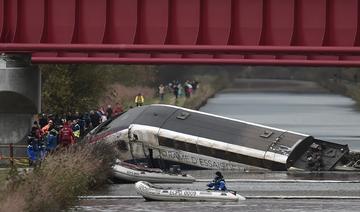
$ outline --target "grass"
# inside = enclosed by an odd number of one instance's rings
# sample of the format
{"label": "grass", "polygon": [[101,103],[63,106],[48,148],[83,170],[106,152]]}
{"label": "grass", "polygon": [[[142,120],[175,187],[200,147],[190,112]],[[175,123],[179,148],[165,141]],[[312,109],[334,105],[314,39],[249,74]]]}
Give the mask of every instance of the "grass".
{"label": "grass", "polygon": [[67,149],[64,149],[49,156],[42,162],[41,166],[37,167],[31,172],[21,175],[13,173],[11,178],[6,184],[6,186],[0,194],[0,211],[37,211],[41,212],[52,211],[58,211],[66,208],[76,203],[78,200],[77,196],[85,194],[95,187],[105,183],[111,169],[112,163],[115,158],[114,148],[107,144],[102,143],[91,145],[75,145]]}
{"label": "grass", "polygon": [[145,98],[145,105],[152,104],[158,104],[156,103],[175,105],[182,107],[186,107],[192,109],[197,109],[210,97],[225,86],[226,82],[225,78],[220,76],[205,75],[203,76],[194,76],[194,80],[195,79],[200,82],[200,87],[189,99],[184,96],[180,96],[176,100],[172,92],[168,91],[165,95],[163,101],[160,101],[159,96],[156,95],[157,88],[145,87],[138,86],[132,87],[125,86],[120,84],[113,84],[108,87],[108,91],[101,100],[99,104],[105,106],[109,104],[114,106],[116,102],[120,102],[125,110],[129,109],[130,107],[134,107],[134,100],[135,96],[139,93],[143,94]]}
{"label": "grass", "polygon": [[0,188],[3,186],[6,181],[6,179],[8,175],[9,170],[7,169],[0,169]]}

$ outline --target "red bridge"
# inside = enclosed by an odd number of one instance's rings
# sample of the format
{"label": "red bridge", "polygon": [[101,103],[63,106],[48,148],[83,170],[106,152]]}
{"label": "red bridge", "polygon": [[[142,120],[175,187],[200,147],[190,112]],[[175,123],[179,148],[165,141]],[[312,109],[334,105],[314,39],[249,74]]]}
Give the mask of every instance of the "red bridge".
{"label": "red bridge", "polygon": [[8,52],[31,53],[33,63],[147,63],[155,64],[174,63],[197,64],[243,64],[266,65],[300,65],[323,66],[360,66],[360,2],[356,0],[0,0],[0,52]]}

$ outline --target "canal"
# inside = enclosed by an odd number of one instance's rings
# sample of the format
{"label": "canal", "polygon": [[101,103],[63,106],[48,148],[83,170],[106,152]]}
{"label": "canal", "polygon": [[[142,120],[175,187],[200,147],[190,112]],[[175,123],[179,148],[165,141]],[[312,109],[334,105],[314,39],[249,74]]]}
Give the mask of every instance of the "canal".
{"label": "canal", "polygon": [[[76,211],[192,211],[205,212],[218,210],[223,211],[287,211],[291,212],[302,211],[357,211],[360,205],[360,177],[358,173],[345,173],[341,172],[325,173],[310,173],[258,171],[259,172],[224,172],[228,187],[237,191],[249,199],[236,203],[183,203],[161,202],[147,202],[137,196],[133,184],[111,184],[96,192],[91,195],[119,196],[121,197],[132,196],[136,199],[107,199],[97,200],[89,199],[81,200],[79,205],[72,209]],[[272,90],[258,86],[242,89],[234,89],[217,94],[214,98],[210,99],[206,105],[199,110],[228,117],[307,134],[326,140],[349,145],[351,150],[360,150],[360,114],[354,101],[345,97],[324,92],[321,88],[308,90],[293,89],[290,82],[290,89],[283,88]],[[212,178],[214,171],[210,170],[187,172],[200,180],[192,184],[183,184],[175,186],[179,188],[205,189],[206,182]],[[174,186],[167,184],[163,186]]]}
{"label": "canal", "polygon": [[227,92],[221,93],[210,99],[206,105],[200,109],[202,111],[228,117],[256,123],[291,131],[307,134],[323,140],[344,144],[349,144],[350,149],[360,150],[360,112],[356,103],[352,99],[339,95],[320,92],[305,93],[279,92],[267,92],[256,91],[252,92]]}

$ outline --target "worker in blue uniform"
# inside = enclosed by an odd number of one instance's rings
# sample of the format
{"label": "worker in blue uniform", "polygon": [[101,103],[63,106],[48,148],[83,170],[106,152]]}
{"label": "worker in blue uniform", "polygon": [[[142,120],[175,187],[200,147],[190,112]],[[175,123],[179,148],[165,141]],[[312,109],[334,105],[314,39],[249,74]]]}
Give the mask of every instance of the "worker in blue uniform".
{"label": "worker in blue uniform", "polygon": [[222,172],[217,171],[215,174],[215,179],[214,177],[213,181],[206,185],[210,188],[208,189],[215,190],[219,190],[223,191],[227,190],[225,183],[225,180],[222,174],[220,173]]}

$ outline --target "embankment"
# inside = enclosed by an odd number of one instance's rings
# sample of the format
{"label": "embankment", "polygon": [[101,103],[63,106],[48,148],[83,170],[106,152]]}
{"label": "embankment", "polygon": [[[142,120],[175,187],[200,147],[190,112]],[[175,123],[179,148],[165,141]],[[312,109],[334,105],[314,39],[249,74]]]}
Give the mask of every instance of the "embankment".
{"label": "embankment", "polygon": [[163,101],[160,101],[159,97],[157,94],[157,88],[142,86],[125,86],[121,84],[115,84],[109,85],[107,91],[101,99],[100,98],[99,104],[104,106],[109,105],[114,105],[118,103],[122,104],[125,110],[133,106],[134,106],[134,98],[138,93],[142,93],[145,98],[145,104],[156,104],[158,103],[175,105],[192,109],[198,109],[205,104],[206,104],[207,100],[213,96],[219,91],[227,87],[229,81],[226,75],[205,75],[201,76],[194,76],[193,79],[200,82],[198,87],[194,93],[192,94],[190,98],[187,98],[183,95],[179,96],[177,100],[169,88],[166,93]]}
{"label": "embankment", "polygon": [[339,94],[347,96],[351,98],[355,101],[356,101],[359,108],[360,108],[360,83],[352,81],[346,80],[334,79],[330,79],[328,80],[324,80],[319,82],[320,85],[330,91],[330,92]]}
{"label": "embankment", "polygon": [[[19,174],[15,171],[11,175],[3,188],[0,188],[0,212],[5,211],[57,211],[65,209],[78,201],[77,196],[85,194],[96,187],[105,183],[109,173],[115,154],[112,150],[113,148],[104,144],[100,145],[75,146],[66,150],[57,152],[47,157],[40,166],[34,169],[34,171],[24,174]],[[107,98],[102,104],[111,104],[116,97],[121,98],[122,103],[127,107],[133,104],[133,98],[134,94],[140,91],[149,96],[146,100],[147,104],[156,103],[172,104],[195,109],[206,103],[207,99],[214,95],[216,92],[225,87],[227,81],[224,77],[212,76],[200,76],[195,78],[201,83],[196,91],[190,98],[180,97],[176,100],[172,93],[167,93],[164,102],[160,102],[154,91],[149,87],[140,87],[112,86],[108,93],[115,98]],[[121,92],[113,89],[120,88]]]}
{"label": "embankment", "polygon": [[77,196],[86,194],[89,190],[106,182],[107,176],[111,169],[113,159],[115,155],[114,148],[108,144],[100,143],[102,144],[86,145],[78,144],[65,149],[60,150],[46,157],[38,167],[27,173],[20,174],[14,169],[11,173],[11,175],[5,186],[0,191],[0,212],[21,211],[39,212],[54,211],[59,211],[68,207],[77,202]]}
{"label": "embankment", "polygon": [[297,80],[275,79],[248,79],[240,78],[234,80],[231,86],[222,92],[278,92],[301,93],[325,93],[330,91],[320,86],[316,82],[308,81]]}

